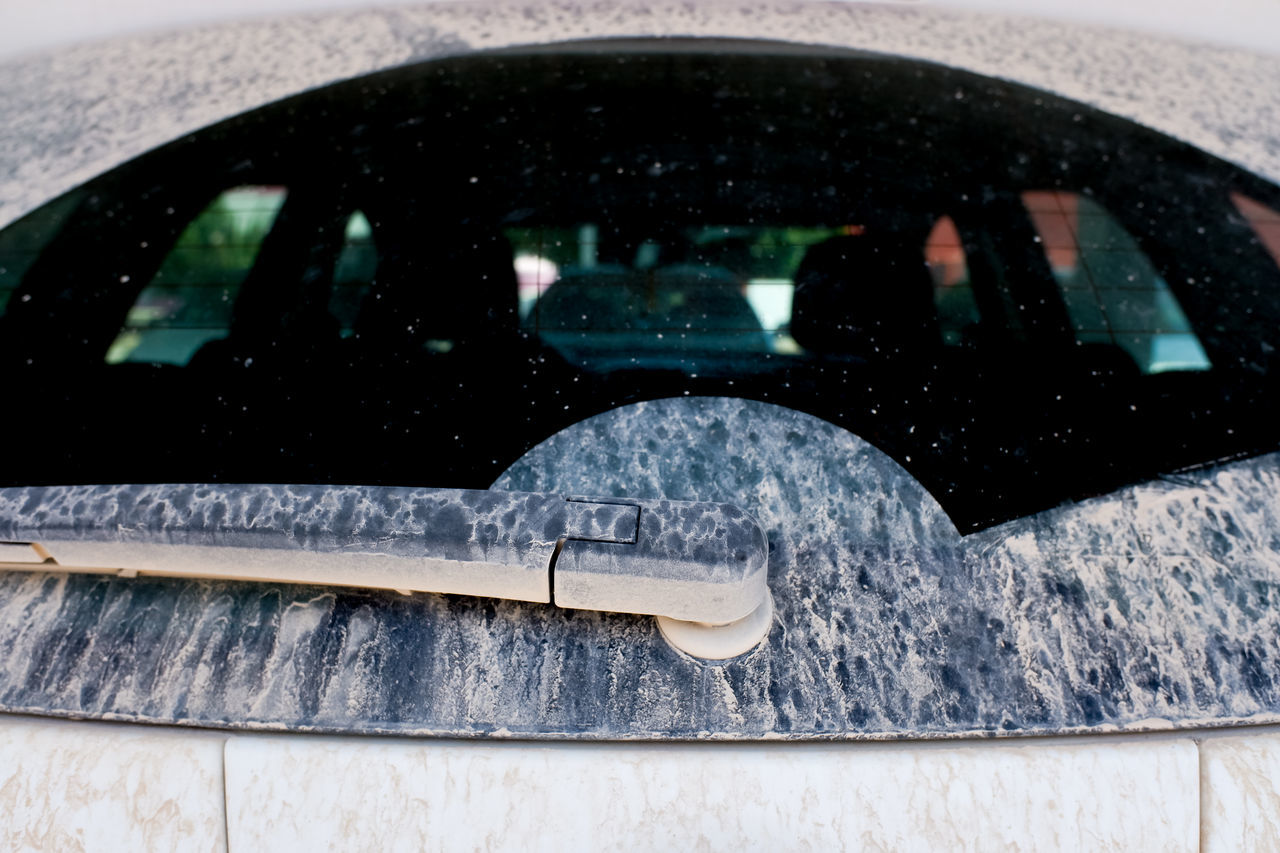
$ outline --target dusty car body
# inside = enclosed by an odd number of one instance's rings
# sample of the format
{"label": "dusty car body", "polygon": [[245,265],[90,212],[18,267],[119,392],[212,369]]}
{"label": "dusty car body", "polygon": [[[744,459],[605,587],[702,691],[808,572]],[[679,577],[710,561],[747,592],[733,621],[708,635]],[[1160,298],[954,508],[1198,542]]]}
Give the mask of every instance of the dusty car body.
{"label": "dusty car body", "polygon": [[[762,645],[729,661],[700,661],[671,648],[649,618],[473,597],[341,591],[325,587],[14,572],[0,578],[0,705],[8,714],[12,824],[39,839],[48,813],[75,825],[112,785],[43,805],[31,780],[62,774],[56,758],[75,739],[120,751],[119,774],[141,764],[188,782],[153,810],[196,815],[233,846],[365,831],[370,842],[523,846],[507,822],[541,816],[539,842],[663,846],[669,842],[884,845],[1016,843],[1166,848],[1264,837],[1276,812],[1276,625],[1277,437],[1270,419],[1276,278],[1276,87],[1280,58],[1055,24],[904,8],[837,5],[600,7],[467,4],[261,22],[77,48],[9,65],[0,218],[22,234],[36,206],[185,133],[194,135],[88,185],[47,250],[9,288],[3,331],[15,385],[52,419],[10,431],[19,447],[0,491],[0,539],[26,542],[51,529],[176,537],[187,522],[285,530],[386,526],[398,509],[341,484],[456,487],[737,504],[767,532],[775,622]],[[187,186],[227,170],[217,192],[249,187],[284,217],[293,173],[329,174],[331,151],[401,151],[365,161],[371,186],[429,173],[449,215],[414,210],[434,230],[464,210],[459,254],[395,255],[444,269],[478,269],[492,211],[517,249],[541,234],[573,235],[579,268],[539,292],[512,328],[512,359],[449,328],[413,342],[448,379],[424,385],[422,411],[394,402],[422,373],[380,352],[335,360],[316,349],[280,368],[250,334],[140,348],[163,304],[135,302],[153,239],[146,204],[173,215]],[[914,234],[917,257],[944,217],[961,235],[934,258],[941,289],[959,248],[973,282],[975,312],[939,317],[938,352],[904,354],[921,329],[896,330],[892,367],[853,346],[821,244],[846,250],[865,228]],[[687,252],[665,267],[613,264],[597,227],[648,210],[663,228],[619,232],[635,255],[663,253],[705,225],[770,246],[750,225],[814,231],[789,279],[744,274],[743,292],[789,286],[790,319],[782,326],[684,325],[700,349],[656,344],[711,266]],[[382,246],[418,244],[384,225],[400,194],[333,180],[299,214],[333,207],[355,257],[357,206]],[[564,311],[639,282],[625,313],[673,293],[661,326],[626,326]],[[407,313],[372,327],[356,313],[332,352],[394,337]],[[156,845],[200,835],[151,818],[111,826]],[[1073,287],[1070,271],[1106,261],[1133,287]],[[1082,291],[1104,315],[1130,310],[1139,325],[1091,327],[1073,307]],[[253,431],[301,408],[317,425],[303,437]],[[227,411],[185,420],[203,394],[229,377]],[[229,482],[329,484],[254,499]],[[423,104],[460,105],[435,134],[413,112]],[[75,320],[111,302],[134,326]],[[992,311],[1023,337],[991,345]],[[795,195],[778,179],[786,153],[795,158]],[[416,814],[382,819],[380,808],[421,801]],[[808,184],[824,143],[835,165]],[[620,816],[592,819],[606,789]],[[480,367],[449,374],[460,352]],[[742,141],[718,161],[719,135]],[[51,717],[150,725],[113,728]],[[710,174],[727,189],[698,196]],[[1021,222],[1018,247],[999,223]]]}

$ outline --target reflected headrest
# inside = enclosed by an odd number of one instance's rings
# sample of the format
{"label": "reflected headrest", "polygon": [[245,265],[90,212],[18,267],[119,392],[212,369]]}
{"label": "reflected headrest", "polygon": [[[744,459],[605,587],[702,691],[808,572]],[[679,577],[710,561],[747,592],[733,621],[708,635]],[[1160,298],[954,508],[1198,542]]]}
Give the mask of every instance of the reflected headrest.
{"label": "reflected headrest", "polygon": [[922,241],[903,241],[898,233],[833,237],[808,249],[797,273],[790,334],[805,349],[817,352],[853,354],[872,360],[920,356],[941,345],[931,274],[925,262]]}
{"label": "reflected headrest", "polygon": [[477,228],[396,241],[382,252],[372,288],[366,296],[355,325],[357,335],[382,348],[404,345],[419,345],[428,340],[460,341],[487,338],[515,331],[518,324],[517,282],[511,245],[501,233]]}

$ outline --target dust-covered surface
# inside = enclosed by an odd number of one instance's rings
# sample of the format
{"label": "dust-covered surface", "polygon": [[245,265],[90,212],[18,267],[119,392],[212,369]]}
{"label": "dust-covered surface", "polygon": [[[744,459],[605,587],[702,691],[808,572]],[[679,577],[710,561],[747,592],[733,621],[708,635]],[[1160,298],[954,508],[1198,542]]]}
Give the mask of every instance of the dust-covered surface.
{"label": "dust-covered surface", "polygon": [[353,486],[177,484],[134,484],[0,488],[0,539],[147,545],[217,546],[291,552],[378,553],[395,556],[547,567],[557,542],[564,537],[626,541],[635,539],[635,511],[618,505],[571,502],[558,495],[478,490]]}
{"label": "dust-covered surface", "polygon": [[37,542],[62,566],[194,577],[306,583],[489,596],[550,603],[553,565],[562,606],[665,616],[693,621],[729,622],[749,614],[764,600],[767,544],[757,523],[734,505],[662,500],[622,503],[517,491],[297,485],[137,484],[0,488],[0,542]]}
{"label": "dust-covered surface", "polygon": [[692,398],[635,404],[580,422],[531,451],[495,484],[500,489],[733,502],[758,518],[768,535],[776,621],[765,646],[734,661],[711,665],[686,658],[663,643],[652,619],[465,597],[415,596],[243,583],[112,579],[20,573],[0,576],[0,709],[48,714],[254,728],[492,736],[611,738],[893,738],[1191,727],[1280,720],[1275,666],[1280,618],[1271,604],[1280,593],[1280,456],[1228,464],[1175,482],[1149,483],[961,538],[934,500],[893,461],[854,435],[803,413],[746,400]]}
{"label": "dust-covered surface", "polygon": [[904,6],[778,2],[752,3],[477,2],[280,18],[114,40],[0,62],[0,226],[93,176],[180,135],[299,91],[397,65],[476,50],[578,39],[682,36],[767,39],[857,49],[924,59],[1040,87],[1154,127],[1276,180],[1280,175],[1280,56],[1068,24]]}
{"label": "dust-covered surface", "polygon": [[[894,462],[854,436],[804,414],[752,402],[687,400],[629,406],[577,425],[532,451],[497,483],[500,488],[735,503],[762,520],[768,534],[777,621],[765,647],[727,665],[698,664],[667,647],[651,619],[483,599],[209,581],[124,579],[18,573],[0,576],[0,709],[46,714],[242,727],[490,736],[617,738],[922,737],[1195,726],[1280,720],[1277,674],[1280,555],[1280,458],[1274,455],[1132,488],[961,538],[932,498]],[[767,38],[916,57],[1038,86],[1147,124],[1277,180],[1280,174],[1280,57],[1074,26],[897,6],[688,3],[630,3],[451,4],[261,21],[82,46],[0,64],[0,225],[112,166],[188,132],[298,91],[405,63],[482,49],[574,39],[659,36]],[[81,520],[107,508],[71,505]]]}

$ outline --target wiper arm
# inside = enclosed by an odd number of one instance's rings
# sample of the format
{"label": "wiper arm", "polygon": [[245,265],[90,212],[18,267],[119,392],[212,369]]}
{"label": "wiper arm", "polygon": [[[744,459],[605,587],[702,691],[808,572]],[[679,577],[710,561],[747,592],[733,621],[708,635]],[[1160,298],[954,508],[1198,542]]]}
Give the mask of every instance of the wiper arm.
{"label": "wiper arm", "polygon": [[300,583],[484,596],[553,604],[561,607],[654,615],[671,643],[695,656],[727,658],[751,649],[767,632],[773,613],[767,582],[767,541],[757,521],[735,506],[717,503],[568,497],[557,494],[420,488],[241,485],[116,485],[0,488],[0,544],[29,544],[37,560],[0,563],[1,569]]}

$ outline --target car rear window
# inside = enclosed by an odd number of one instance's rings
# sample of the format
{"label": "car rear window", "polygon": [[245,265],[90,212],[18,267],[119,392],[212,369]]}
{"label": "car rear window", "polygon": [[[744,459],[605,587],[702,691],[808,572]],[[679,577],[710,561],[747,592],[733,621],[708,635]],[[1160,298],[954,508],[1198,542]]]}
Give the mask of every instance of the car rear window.
{"label": "car rear window", "polygon": [[[519,455],[565,426],[630,401],[685,395],[735,395],[802,409],[851,430],[891,454],[931,491],[965,531],[1163,473],[1277,447],[1277,428],[1253,413],[1273,403],[1280,222],[1276,187],[1168,138],[1054,96],[923,63],[835,54],[665,53],[652,47],[628,52],[484,56],[427,63],[309,93],[215,126],[114,170],[0,232],[0,358],[14,393],[42,394],[46,419],[4,425],[9,444],[29,449],[0,476],[6,484],[223,480],[485,487]],[[86,420],[84,411],[124,413]]]}

